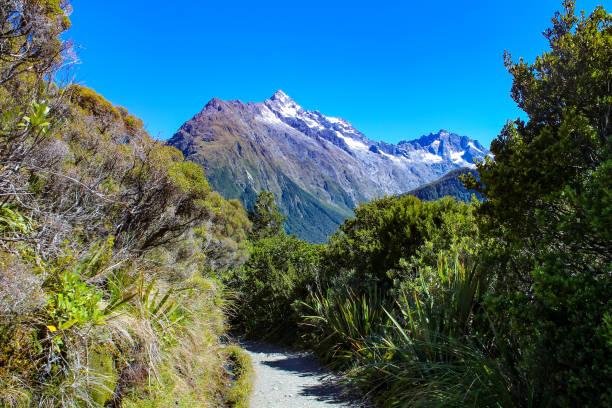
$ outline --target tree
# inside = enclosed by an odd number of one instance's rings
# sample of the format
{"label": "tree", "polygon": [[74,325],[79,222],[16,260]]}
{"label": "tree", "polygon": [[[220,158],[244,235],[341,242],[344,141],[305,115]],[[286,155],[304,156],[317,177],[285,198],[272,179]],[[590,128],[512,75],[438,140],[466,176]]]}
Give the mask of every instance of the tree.
{"label": "tree", "polygon": [[444,245],[436,246],[436,251],[450,245],[453,237],[468,235],[473,228],[470,218],[471,209],[469,204],[456,202],[454,198],[445,197],[438,201],[423,202],[412,195],[377,198],[368,203],[363,203],[354,210],[355,217],[346,220],[331,238],[326,253],[326,263],[329,277],[344,274],[352,275],[353,285],[360,291],[366,291],[375,284],[385,292],[394,287],[394,275],[391,271],[399,268],[402,261],[414,257],[426,242],[434,240],[444,242]]}
{"label": "tree", "polygon": [[499,285],[497,297],[491,301],[497,308],[500,321],[509,322],[508,334],[519,338],[521,360],[516,365],[535,383],[536,403],[542,405],[546,402],[554,406],[609,406],[612,402],[612,394],[609,388],[612,374],[611,330],[603,323],[611,317],[612,280],[610,272],[612,265],[612,121],[612,16],[599,6],[588,16],[575,14],[574,1],[567,0],[563,2],[564,14],[556,13],[552,20],[553,26],[544,32],[551,49],[538,57],[534,63],[514,62],[507,52],[504,63],[513,78],[512,97],[529,119],[508,122],[490,146],[496,158],[477,165],[481,182],[472,178],[467,180],[467,187],[476,189],[487,199],[480,208],[481,229],[500,244],[490,254],[495,263]]}
{"label": "tree", "polygon": [[283,226],[286,217],[281,214],[280,213],[276,205],[273,193],[269,191],[261,191],[254,205],[253,210],[249,211],[249,218],[253,224],[251,236],[251,240],[255,241],[284,233]]}
{"label": "tree", "polygon": [[229,285],[241,296],[236,304],[233,318],[234,328],[247,337],[292,342],[296,342],[300,316],[299,310],[302,302],[307,301],[309,293],[317,288],[321,246],[303,241],[293,235],[277,234],[257,240],[254,245],[249,259],[242,267],[235,270]]}
{"label": "tree", "polygon": [[[612,17],[600,6],[588,17],[575,17],[573,1],[565,1],[566,15],[557,13],[553,19],[553,28],[546,30],[545,35],[552,49],[536,59],[535,63],[513,62],[509,53],[505,55],[506,67],[513,76],[512,97],[529,116],[527,123],[520,120],[508,123],[490,147],[496,159],[478,165],[482,183],[472,182],[489,200],[482,208],[495,227],[496,220],[512,221],[507,232],[517,238],[553,239],[577,252],[607,255],[607,262],[612,261],[612,253],[603,253],[610,245],[609,229],[598,228],[586,214],[594,204],[587,196],[606,194],[598,180],[606,181],[612,149],[611,139],[612,75]],[[600,214],[608,218],[604,220],[599,217],[596,224],[611,223],[611,213]],[[578,247],[576,235],[582,236]],[[537,247],[534,241],[530,246]]]}

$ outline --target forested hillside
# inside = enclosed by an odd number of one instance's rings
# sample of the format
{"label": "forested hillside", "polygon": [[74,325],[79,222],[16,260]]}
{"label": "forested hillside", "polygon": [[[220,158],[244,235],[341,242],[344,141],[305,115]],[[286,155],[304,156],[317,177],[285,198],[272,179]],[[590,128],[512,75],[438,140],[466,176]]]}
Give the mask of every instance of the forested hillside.
{"label": "forested hillside", "polygon": [[467,168],[461,168],[451,171],[436,181],[426,184],[404,194],[412,195],[422,200],[427,201],[437,200],[447,196],[453,197],[460,201],[468,202],[472,200],[472,196],[475,195],[477,199],[481,199],[480,195],[476,194],[475,190],[470,190],[465,187],[461,179],[471,173],[476,177],[477,173],[475,170]]}

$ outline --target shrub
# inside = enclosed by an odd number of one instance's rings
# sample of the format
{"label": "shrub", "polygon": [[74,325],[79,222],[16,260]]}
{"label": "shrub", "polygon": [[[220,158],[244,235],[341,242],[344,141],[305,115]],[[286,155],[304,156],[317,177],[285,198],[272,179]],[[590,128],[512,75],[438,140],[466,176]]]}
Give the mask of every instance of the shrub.
{"label": "shrub", "polygon": [[371,394],[381,406],[491,406],[514,406],[511,384],[499,364],[488,354],[496,342],[503,343],[503,339],[488,337],[490,331],[483,333],[478,325],[479,300],[483,295],[480,291],[482,282],[475,270],[465,268],[457,257],[448,258],[441,256],[437,268],[422,269],[418,279],[402,292],[395,305],[387,303],[374,291],[366,295],[357,296],[350,292],[343,297],[330,299],[324,296],[313,296],[311,307],[315,314],[305,318],[314,328],[320,341],[320,349],[329,360],[347,369],[347,375],[367,393]]}
{"label": "shrub", "polygon": [[417,251],[423,251],[426,243],[430,245],[434,263],[437,250],[449,247],[457,237],[463,238],[474,232],[474,223],[470,221],[472,209],[469,204],[457,203],[453,198],[447,197],[435,202],[422,202],[414,196],[394,196],[376,199],[355,209],[355,218],[348,219],[331,238],[325,253],[325,277],[332,281],[343,275],[347,276],[349,284],[357,291],[367,291],[368,287],[375,284],[385,293],[392,290],[396,276],[392,271],[400,268],[402,259],[406,261],[417,255]]}
{"label": "shrub", "polygon": [[305,243],[294,236],[278,235],[256,241],[250,258],[243,267],[235,271],[229,286],[237,291],[237,299],[232,321],[237,332],[251,338],[272,338],[278,341],[293,342],[297,340],[298,324],[300,317],[299,309],[302,301],[306,300],[311,290],[315,290],[318,281],[320,245]]}
{"label": "shrub", "polygon": [[384,309],[390,307],[389,300],[384,298],[376,287],[364,294],[356,295],[350,288],[342,295],[333,296],[329,294],[312,294],[310,298],[305,304],[308,315],[303,316],[305,326],[309,328],[307,337],[320,358],[331,366],[339,368],[346,368],[359,361],[363,358],[362,352],[368,353],[367,348],[373,337],[380,336],[390,325],[390,321]]}

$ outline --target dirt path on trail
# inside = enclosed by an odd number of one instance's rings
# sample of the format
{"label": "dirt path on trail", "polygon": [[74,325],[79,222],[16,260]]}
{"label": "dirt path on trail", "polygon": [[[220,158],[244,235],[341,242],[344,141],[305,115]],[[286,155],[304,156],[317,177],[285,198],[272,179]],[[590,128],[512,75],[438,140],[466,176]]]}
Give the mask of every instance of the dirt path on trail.
{"label": "dirt path on trail", "polygon": [[337,377],[319,365],[312,353],[291,351],[264,343],[246,342],[241,344],[251,357],[255,374],[254,387],[250,402],[250,408],[326,408],[371,407],[358,399],[356,393],[348,391],[346,387],[340,385]]}

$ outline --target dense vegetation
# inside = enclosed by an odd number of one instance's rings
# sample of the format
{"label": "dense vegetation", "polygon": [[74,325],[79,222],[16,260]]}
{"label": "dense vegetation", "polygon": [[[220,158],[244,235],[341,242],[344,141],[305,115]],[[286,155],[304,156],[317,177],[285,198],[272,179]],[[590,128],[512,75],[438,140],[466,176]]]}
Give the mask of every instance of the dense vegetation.
{"label": "dense vegetation", "polygon": [[[414,196],[384,197],[360,205],[326,245],[311,246],[279,231],[257,239],[250,260],[241,268],[234,270],[231,283],[241,292],[242,302],[234,318],[237,328],[250,337],[271,337],[315,349],[324,361],[345,371],[347,377],[382,406],[601,407],[612,405],[612,235],[612,149],[610,113],[612,109],[612,16],[599,6],[591,15],[575,15],[573,1],[563,2],[564,12],[555,14],[552,27],[544,32],[551,48],[532,63],[514,62],[507,53],[504,62],[513,79],[512,96],[529,120],[508,122],[490,148],[496,158],[477,165],[479,178],[464,176],[465,189],[477,191],[485,200],[465,203],[449,198],[424,203]],[[267,214],[259,220],[275,218]],[[259,214],[251,214],[255,223]]]}
{"label": "dense vegetation", "polygon": [[141,120],[87,88],[62,82],[64,69],[74,61],[70,45],[59,37],[70,26],[67,1],[0,0],[0,405],[12,407],[72,407],[245,406],[249,391],[250,363],[238,346],[224,344],[227,315],[236,334],[313,348],[324,362],[337,368],[381,406],[602,407],[612,405],[612,123],[612,16],[600,7],[589,15],[576,16],[569,0],[545,33],[551,48],[532,64],[504,58],[513,79],[512,96],[529,120],[508,122],[490,148],[496,158],[477,165],[479,178],[464,176],[465,189],[477,191],[485,200],[462,202],[450,197],[425,202],[414,196],[382,197],[360,205],[326,244],[310,244],[284,232],[284,221],[270,192],[259,192],[248,215],[237,200],[226,200],[211,190],[202,168],[148,135]]}
{"label": "dense vegetation", "polygon": [[[2,0],[0,4],[0,406],[39,407],[242,406],[246,399],[248,364],[238,348],[219,344],[225,332],[226,293],[218,277],[248,258],[250,221],[238,201],[227,201],[211,190],[200,166],[184,161],[181,152],[150,138],[140,120],[121,107],[115,106],[90,89],[62,82],[64,69],[74,61],[70,45],[59,37],[70,26],[68,1]],[[227,361],[240,372],[228,373],[223,367]]]}

